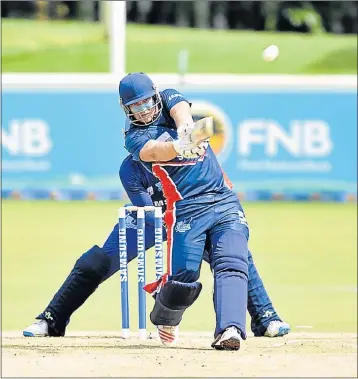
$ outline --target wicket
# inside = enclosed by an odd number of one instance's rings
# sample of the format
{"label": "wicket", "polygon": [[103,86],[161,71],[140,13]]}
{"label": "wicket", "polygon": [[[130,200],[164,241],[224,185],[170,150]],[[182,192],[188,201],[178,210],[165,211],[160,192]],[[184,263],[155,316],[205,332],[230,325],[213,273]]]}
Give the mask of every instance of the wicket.
{"label": "wicket", "polygon": [[126,212],[137,212],[137,252],[138,274],[138,321],[139,327],[138,336],[142,339],[146,339],[146,294],[143,288],[146,283],[146,265],[145,242],[145,218],[146,212],[154,212],[154,217],[155,223],[154,227],[155,239],[155,263],[156,281],[162,277],[164,269],[163,249],[162,218],[162,211],[161,207],[149,206],[140,207],[132,206],[120,207],[118,211],[119,235],[119,249],[120,269],[121,291],[122,330],[122,334],[123,338],[129,338],[130,333],[129,316],[128,269],[127,245],[126,232]]}

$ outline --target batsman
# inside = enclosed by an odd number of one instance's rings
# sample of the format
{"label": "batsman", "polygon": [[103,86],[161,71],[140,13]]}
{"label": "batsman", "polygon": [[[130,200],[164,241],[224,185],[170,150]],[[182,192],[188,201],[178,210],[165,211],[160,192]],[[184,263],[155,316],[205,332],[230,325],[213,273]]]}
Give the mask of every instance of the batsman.
{"label": "batsman", "polygon": [[[163,344],[176,343],[179,323],[186,308],[192,304],[200,293],[201,286],[197,281],[204,249],[208,252],[207,258],[210,262],[215,278],[214,300],[217,322],[213,347],[220,349],[237,350],[240,346],[240,338],[246,339],[245,314],[247,302],[248,227],[240,204],[228,186],[212,151],[206,142],[194,142],[188,138],[193,126],[189,104],[180,93],[174,90],[157,91],[151,81],[144,73],[130,74],[121,82],[120,89],[121,101],[129,120],[126,132],[126,145],[132,155],[126,159],[122,166],[132,166],[136,169],[124,170],[129,176],[125,180],[121,174],[123,184],[134,205],[146,205],[139,200],[145,194],[152,198],[161,186],[166,199],[153,201],[167,201],[166,217],[169,254],[168,275],[149,289],[155,293],[156,300],[151,316],[152,322],[157,325]],[[76,262],[77,270],[70,275],[45,311],[39,317],[40,321],[26,329],[23,335],[40,335],[35,329],[47,325],[45,333],[62,336],[70,316],[90,295],[100,283],[119,269],[118,248],[118,229],[117,225],[103,247],[94,246]],[[289,331],[289,326],[281,321],[274,310],[255,268],[253,263],[248,266],[254,268],[252,300],[256,313],[252,313],[254,324],[258,327],[254,331],[256,335],[281,336]],[[154,235],[147,232],[146,249],[154,244]],[[257,295],[260,290],[263,300],[260,307]],[[129,246],[129,261],[135,257],[135,249],[131,255]],[[63,301],[70,296],[74,302]],[[153,177],[152,172],[160,179],[160,183]],[[129,220],[134,230],[134,220]],[[70,282],[76,282],[77,290]],[[83,275],[85,271],[93,275]],[[248,305],[250,311],[250,291]]]}

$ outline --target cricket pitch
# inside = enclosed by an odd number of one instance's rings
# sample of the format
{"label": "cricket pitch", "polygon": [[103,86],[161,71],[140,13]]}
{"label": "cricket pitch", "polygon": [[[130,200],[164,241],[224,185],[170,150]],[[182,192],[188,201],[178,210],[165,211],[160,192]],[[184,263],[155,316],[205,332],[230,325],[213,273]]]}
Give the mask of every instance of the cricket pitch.
{"label": "cricket pitch", "polygon": [[182,333],[180,343],[174,348],[164,348],[156,338],[141,341],[134,337],[127,340],[122,339],[118,333],[103,332],[71,333],[62,338],[26,338],[15,332],[4,332],[2,336],[2,377],[68,377],[194,377],[232,377],[285,376],[352,377],[357,375],[357,335],[349,333],[291,333],[287,336],[273,339],[248,337],[239,352],[214,351],[210,346],[212,339],[211,333]]}

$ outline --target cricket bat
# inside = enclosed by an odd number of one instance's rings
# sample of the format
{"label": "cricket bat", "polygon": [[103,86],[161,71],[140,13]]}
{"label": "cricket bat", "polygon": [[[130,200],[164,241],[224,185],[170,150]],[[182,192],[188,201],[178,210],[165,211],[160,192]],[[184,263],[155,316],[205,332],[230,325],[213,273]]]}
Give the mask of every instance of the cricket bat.
{"label": "cricket bat", "polygon": [[214,128],[213,117],[209,116],[211,117],[205,117],[201,119],[194,124],[194,128],[190,136],[192,141],[195,143],[200,143],[211,137],[214,133]]}

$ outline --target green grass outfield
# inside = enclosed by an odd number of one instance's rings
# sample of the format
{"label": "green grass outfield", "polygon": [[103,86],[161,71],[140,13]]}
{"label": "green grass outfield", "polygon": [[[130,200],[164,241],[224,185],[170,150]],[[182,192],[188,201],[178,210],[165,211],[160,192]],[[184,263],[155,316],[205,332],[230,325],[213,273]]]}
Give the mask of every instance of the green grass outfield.
{"label": "green grass outfield", "polygon": [[[355,74],[357,70],[357,36],[327,34],[319,35],[261,32],[182,29],[166,26],[128,25],[126,35],[127,46],[126,71],[167,72],[177,72],[177,53],[184,48],[188,49],[190,58],[189,73],[231,73],[252,74],[256,73],[273,74]],[[81,22],[17,20],[2,19],[2,72],[109,72],[109,47],[105,37],[105,27],[101,24]],[[270,44],[278,44],[281,53],[279,59],[270,63],[264,62],[261,56],[262,50]]]}
{"label": "green grass outfield", "polygon": [[[295,326],[311,326],[314,328],[302,331],[352,332],[356,330],[357,320],[357,238],[356,204],[308,203],[272,203],[248,203],[244,204],[251,230],[250,246],[259,271],[280,314],[297,330]],[[73,266],[77,258],[94,244],[102,244],[116,222],[116,211],[120,204],[116,202],[34,202],[2,200],[2,330],[19,330],[31,323],[36,315],[46,306]],[[120,305],[119,274],[116,274],[101,286],[79,311],[73,315],[69,330],[120,330]],[[201,277],[203,291],[197,302],[186,312],[182,326],[183,330],[211,331],[214,326],[214,316],[212,302],[212,275],[204,263]],[[137,328],[137,286],[135,280],[136,267],[134,261],[130,266],[131,273],[130,290],[132,326]],[[151,264],[147,280],[154,278],[154,259],[149,254],[147,260]],[[152,302],[148,296],[148,312]]]}

